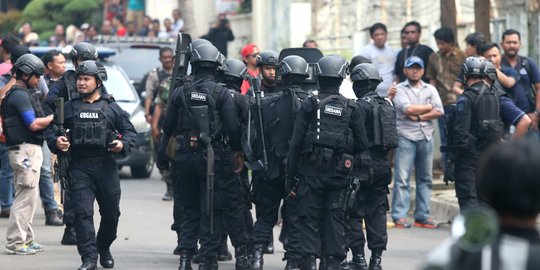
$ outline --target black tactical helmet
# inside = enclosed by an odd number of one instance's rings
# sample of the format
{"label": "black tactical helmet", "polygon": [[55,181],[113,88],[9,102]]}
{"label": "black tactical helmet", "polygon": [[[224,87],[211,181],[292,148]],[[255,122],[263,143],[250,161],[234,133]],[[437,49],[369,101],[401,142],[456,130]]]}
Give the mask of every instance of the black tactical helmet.
{"label": "black tactical helmet", "polygon": [[74,59],[80,59],[84,61],[89,60],[96,60],[98,56],[98,54],[95,48],[92,44],[85,42],[81,42],[74,46],[70,52],[70,56]]}
{"label": "black tactical helmet", "polygon": [[270,50],[267,50],[260,52],[257,58],[256,67],[260,67],[264,65],[271,66],[276,66],[276,68],[279,64],[278,60],[279,56],[277,52]]}
{"label": "black tactical helmet", "polygon": [[195,49],[196,48],[201,45],[206,44],[211,45],[213,44],[209,41],[205,39],[196,39],[191,42],[191,50]]}
{"label": "black tactical helmet", "polygon": [[348,62],[340,56],[331,55],[329,56],[325,56],[319,59],[317,63],[317,73],[319,77],[329,77],[338,78],[342,79],[346,77],[348,70]]}
{"label": "black tactical helmet", "polygon": [[378,70],[373,64],[369,63],[362,63],[357,65],[352,69],[350,77],[353,82],[361,81],[374,80],[372,81],[382,82],[383,80]]}
{"label": "black tactical helmet", "polygon": [[92,75],[96,76],[96,78],[102,81],[106,81],[107,79],[107,75],[105,67],[100,63],[97,62],[93,60],[87,60],[83,62],[78,66],[76,71],[78,76],[82,74],[87,75]]}
{"label": "black tactical helmet", "polygon": [[277,75],[279,76],[288,75],[298,75],[306,77],[308,77],[308,65],[305,59],[299,56],[295,55],[291,55],[282,59],[282,60],[277,71]]}
{"label": "black tactical helmet", "polygon": [[488,61],[486,61],[485,69],[484,71],[485,77],[491,80],[492,81],[496,81],[497,79],[497,70],[495,66],[492,62]]}
{"label": "black tactical helmet", "polygon": [[225,76],[229,76],[240,79],[243,79],[247,71],[246,67],[243,61],[242,61],[235,59],[228,59],[225,64],[224,67],[224,74]]}
{"label": "black tactical helmet", "polygon": [[209,62],[214,63],[220,65],[223,61],[223,56],[218,50],[216,47],[210,44],[203,44],[198,46],[192,50],[192,56],[190,60],[191,63]]}
{"label": "black tactical helmet", "polygon": [[41,59],[34,55],[29,53],[23,55],[18,58],[14,65],[17,70],[19,70],[25,74],[36,74],[40,75],[40,76],[44,74],[44,65]]}
{"label": "black tactical helmet", "polygon": [[473,76],[477,76],[478,77],[483,78],[485,74],[486,62],[485,60],[479,57],[468,57],[465,61],[462,67],[464,72],[465,78],[467,79]]}

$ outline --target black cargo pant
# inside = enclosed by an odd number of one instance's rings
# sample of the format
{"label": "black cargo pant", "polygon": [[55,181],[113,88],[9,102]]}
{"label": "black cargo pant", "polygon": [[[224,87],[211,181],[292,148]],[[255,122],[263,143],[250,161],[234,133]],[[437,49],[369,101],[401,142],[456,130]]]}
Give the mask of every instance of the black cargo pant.
{"label": "black cargo pant", "polygon": [[[248,241],[244,219],[242,192],[239,179],[234,173],[232,161],[232,153],[223,154],[221,159],[217,158],[214,168],[215,175],[213,196],[214,206],[212,213],[207,211],[207,185],[206,160],[202,151],[188,152],[178,154],[175,162],[177,167],[181,198],[184,208],[184,215],[181,228],[179,248],[194,252],[199,238],[201,246],[199,253],[201,257],[212,258],[217,256],[222,237],[226,227],[234,246],[247,245]],[[210,231],[213,225],[213,232]]]}
{"label": "black cargo pant", "polygon": [[[173,196],[173,223],[171,226],[171,230],[176,231],[177,235],[180,235],[181,226],[183,219],[184,212],[184,208],[181,197],[180,186],[180,182],[178,176],[178,170],[177,168],[178,164],[173,162],[170,169],[171,171],[171,178],[173,182],[174,189]],[[179,237],[177,238],[178,243],[179,245]]]}
{"label": "black cargo pant", "polygon": [[469,208],[475,208],[479,206],[479,200],[477,192],[476,183],[476,175],[475,175],[478,162],[480,155],[479,151],[474,153],[459,155],[459,158],[456,158],[455,163],[455,172],[454,170],[456,196],[457,196],[460,209],[462,211]]}
{"label": "black cargo pant", "polygon": [[352,211],[350,212],[348,224],[348,233],[349,247],[353,253],[360,253],[364,248],[366,240],[362,227],[363,222],[365,222],[368,246],[369,250],[386,250],[388,238],[387,229],[387,212],[389,209],[389,205],[387,197],[388,191],[388,185],[391,179],[391,168],[388,166],[374,166],[373,171],[372,180],[368,183],[361,184],[360,188],[355,201]]}
{"label": "black cargo pant", "polygon": [[[71,205],[75,216],[74,223],[77,239],[77,248],[83,262],[88,261],[97,262],[98,253],[108,252],[111,245],[117,236],[118,221],[120,216],[119,203],[121,194],[119,177],[117,164],[115,159],[110,158],[102,158],[82,159],[72,158],[70,165],[70,171],[73,181],[70,191]],[[94,200],[97,200],[101,217],[99,229],[96,237],[93,220],[94,212]]]}
{"label": "black cargo pant", "polygon": [[254,191],[254,201],[256,208],[256,219],[253,230],[253,239],[252,241],[253,245],[261,245],[264,247],[268,246],[273,239],[273,228],[276,224],[278,219],[279,209],[282,200],[285,196],[285,176],[274,179],[265,179],[260,176],[254,176],[253,193]]}
{"label": "black cargo pant", "polygon": [[284,258],[285,260],[300,261],[302,260],[301,245],[299,224],[298,211],[298,206],[299,200],[297,196],[292,197],[288,196],[284,202],[284,204],[282,207],[282,215],[283,223],[282,232],[283,236],[285,253]]}
{"label": "black cargo pant", "polygon": [[298,213],[300,233],[301,249],[303,257],[314,256],[323,258],[331,256],[341,261],[346,258],[346,246],[343,204],[345,199],[347,188],[347,181],[344,181],[343,177],[325,177],[303,176],[299,184],[298,193],[299,204],[297,209]]}

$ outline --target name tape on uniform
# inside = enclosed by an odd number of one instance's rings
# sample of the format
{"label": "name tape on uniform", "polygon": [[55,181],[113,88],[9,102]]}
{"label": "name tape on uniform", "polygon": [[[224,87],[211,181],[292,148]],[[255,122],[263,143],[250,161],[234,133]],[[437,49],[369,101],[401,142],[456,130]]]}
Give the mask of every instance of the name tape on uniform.
{"label": "name tape on uniform", "polygon": [[204,93],[192,92],[191,95],[191,100],[202,101],[206,101],[206,94]]}
{"label": "name tape on uniform", "polygon": [[80,112],[79,117],[79,118],[84,119],[99,119],[99,116],[97,112]]}
{"label": "name tape on uniform", "polygon": [[337,116],[341,116],[342,114],[342,108],[332,106],[328,105],[325,105],[324,113]]}

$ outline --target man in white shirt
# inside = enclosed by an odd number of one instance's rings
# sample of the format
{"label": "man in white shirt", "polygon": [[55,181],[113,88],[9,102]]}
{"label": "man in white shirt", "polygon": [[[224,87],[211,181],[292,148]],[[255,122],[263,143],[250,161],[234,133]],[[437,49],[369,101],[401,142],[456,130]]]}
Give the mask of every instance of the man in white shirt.
{"label": "man in white shirt", "polygon": [[393,80],[393,76],[396,58],[396,53],[393,48],[392,48],[386,44],[387,38],[387,29],[385,25],[381,23],[375,23],[369,28],[371,39],[372,37],[373,42],[360,49],[356,54],[363,56],[370,60],[379,70],[379,72],[383,78],[383,82],[376,89],[377,94],[383,97],[387,97],[389,88],[392,86]]}

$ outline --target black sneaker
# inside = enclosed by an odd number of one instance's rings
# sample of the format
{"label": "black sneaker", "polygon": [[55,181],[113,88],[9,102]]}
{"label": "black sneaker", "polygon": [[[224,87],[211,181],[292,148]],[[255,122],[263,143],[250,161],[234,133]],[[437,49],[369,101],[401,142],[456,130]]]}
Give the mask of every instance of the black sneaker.
{"label": "black sneaker", "polygon": [[46,211],[45,215],[46,217],[45,225],[52,226],[61,226],[63,225],[63,221],[59,213],[58,209],[52,209],[54,210],[50,210]]}
{"label": "black sneaker", "polygon": [[10,216],[10,214],[11,208],[2,208],[0,212],[0,217],[3,218],[9,218]]}

